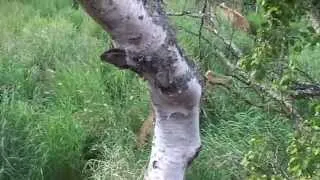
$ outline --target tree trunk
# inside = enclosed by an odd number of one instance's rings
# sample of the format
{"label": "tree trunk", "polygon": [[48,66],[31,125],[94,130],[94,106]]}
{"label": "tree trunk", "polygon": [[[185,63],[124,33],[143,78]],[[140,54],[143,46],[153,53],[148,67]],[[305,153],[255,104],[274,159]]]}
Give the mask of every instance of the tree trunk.
{"label": "tree trunk", "polygon": [[320,1],[318,0],[312,0],[311,3],[311,8],[309,12],[309,16],[310,16],[311,23],[313,27],[317,33],[320,33]]}
{"label": "tree trunk", "polygon": [[161,6],[161,0],[79,0],[81,4],[89,15],[95,19],[112,37],[119,47],[107,51],[101,55],[101,59],[122,69],[129,69],[137,73],[147,80],[150,88],[153,107],[155,114],[155,125],[152,149],[150,160],[145,176],[145,180],[183,180],[187,168],[200,151],[201,144],[199,130],[199,109],[202,90],[199,76],[194,66],[183,54],[177,43],[175,35]]}

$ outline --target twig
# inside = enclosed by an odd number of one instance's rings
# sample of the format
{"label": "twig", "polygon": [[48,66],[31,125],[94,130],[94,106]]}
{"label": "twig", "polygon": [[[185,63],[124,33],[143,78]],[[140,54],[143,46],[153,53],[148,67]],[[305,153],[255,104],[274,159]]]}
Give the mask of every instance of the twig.
{"label": "twig", "polygon": [[317,82],[308,74],[308,73],[304,71],[299,68],[295,68],[296,72],[297,71],[302,75],[307,78],[310,82],[315,83]]}
{"label": "twig", "polygon": [[[224,64],[233,72],[238,74],[242,78],[237,78],[242,82],[264,93],[271,98],[277,102],[279,102],[285,109],[285,115],[286,113],[288,117],[293,116],[295,120],[300,122],[303,121],[303,118],[292,104],[289,97],[285,97],[279,92],[270,88],[269,89],[267,85],[260,83],[258,83],[250,79],[249,75],[238,67],[234,65],[223,55],[222,54],[220,59],[221,59]],[[297,124],[296,128],[299,129],[298,125]],[[300,123],[295,123],[298,124],[299,124]]]}
{"label": "twig", "polygon": [[201,22],[198,35],[199,35],[199,58],[201,61],[202,57],[201,42],[202,31],[204,23],[205,18],[204,13],[205,15],[208,3],[208,0],[205,0],[203,7],[202,12]]}
{"label": "twig", "polygon": [[167,13],[167,16],[179,17],[180,16],[186,16],[194,18],[201,18],[202,16],[198,14],[193,13],[190,11],[188,11],[184,10],[184,11],[177,13]]}
{"label": "twig", "polygon": [[[236,29],[232,28],[231,38],[229,42],[227,50],[228,49],[230,52],[231,50],[231,46],[233,45],[232,41],[234,36],[235,30]],[[229,54],[230,56],[230,53]]]}
{"label": "twig", "polygon": [[230,46],[230,49],[229,49],[234,57],[238,59],[242,56],[243,56],[243,54],[241,50],[233,43],[232,42],[227,40],[223,37],[217,32],[213,30],[209,29],[211,28],[205,28],[212,33],[226,45],[224,46]]}
{"label": "twig", "polygon": [[[225,46],[229,47],[229,49],[234,57],[236,58],[240,58],[243,54],[241,50],[231,41],[226,40],[224,37],[223,37],[216,31],[204,26],[205,22],[205,19],[209,20],[213,25],[215,23],[210,20],[211,17],[213,17],[209,14],[207,14],[205,8],[207,8],[208,7],[204,7],[202,11],[202,14],[199,14],[193,13],[189,11],[184,11],[177,13],[167,13],[168,16],[175,16],[177,17],[182,16],[186,16],[194,18],[200,18],[201,20],[200,28],[199,29],[199,33],[191,33],[194,35],[200,38],[199,41],[199,51],[201,51],[200,43],[202,38],[203,41],[202,34],[202,29],[204,28],[215,35],[217,37],[225,44]],[[182,30],[183,28],[186,32],[190,31],[189,32],[191,31],[187,30],[180,26]],[[210,44],[212,44],[211,42]]]}
{"label": "twig", "polygon": [[213,44],[212,41],[211,41],[203,36],[201,36],[197,33],[187,29],[188,28],[186,28],[182,26],[177,26],[178,28],[178,30],[182,30],[187,33],[197,37],[199,37],[203,40],[207,42],[207,43],[212,45]]}
{"label": "twig", "polygon": [[[205,76],[208,83],[209,83],[213,86],[221,86],[228,90],[231,93],[238,99],[240,99],[250,106],[253,106],[262,109],[266,110],[265,109],[269,110],[271,108],[264,106],[266,105],[258,104],[254,103],[244,96],[239,92],[235,90],[231,87],[232,81],[232,76],[225,76],[214,73],[212,71],[208,71]],[[272,108],[272,112],[273,111],[280,113],[282,112],[275,108]]]}

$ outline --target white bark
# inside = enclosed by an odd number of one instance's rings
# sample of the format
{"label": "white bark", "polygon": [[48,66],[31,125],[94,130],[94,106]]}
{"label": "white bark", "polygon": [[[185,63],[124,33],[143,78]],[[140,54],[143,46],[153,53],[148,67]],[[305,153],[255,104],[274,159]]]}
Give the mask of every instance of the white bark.
{"label": "white bark", "polygon": [[312,25],[316,32],[316,33],[320,33],[320,2],[318,0],[315,0],[311,1],[311,7],[309,13],[310,18],[311,22]]}
{"label": "white bark", "polygon": [[202,90],[201,84],[195,68],[191,64],[183,55],[181,50],[177,44],[174,32],[170,27],[166,16],[161,7],[160,0],[80,0],[81,4],[91,17],[92,16],[109,33],[119,46],[119,48],[108,50],[100,57],[105,61],[123,69],[130,69],[136,72],[148,80],[150,88],[155,116],[155,128],[151,155],[149,165],[145,177],[146,180],[183,180],[187,168],[199,152],[201,146],[199,128],[199,109]]}

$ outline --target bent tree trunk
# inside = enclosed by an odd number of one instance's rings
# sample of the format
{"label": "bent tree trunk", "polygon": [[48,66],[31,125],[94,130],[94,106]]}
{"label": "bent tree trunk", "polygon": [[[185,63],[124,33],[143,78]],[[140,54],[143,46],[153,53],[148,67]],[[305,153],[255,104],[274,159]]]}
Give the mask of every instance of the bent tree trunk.
{"label": "bent tree trunk", "polygon": [[122,69],[129,69],[137,73],[147,80],[150,88],[152,102],[155,114],[155,126],[152,149],[150,160],[145,176],[145,180],[180,180],[184,179],[184,175],[187,168],[200,151],[201,145],[199,131],[199,108],[202,89],[199,77],[194,66],[189,62],[177,44],[175,35],[161,6],[160,0],[79,0],[81,4],[88,14],[98,22],[112,37],[117,44],[118,48],[111,49],[105,52],[101,55],[101,59]]}

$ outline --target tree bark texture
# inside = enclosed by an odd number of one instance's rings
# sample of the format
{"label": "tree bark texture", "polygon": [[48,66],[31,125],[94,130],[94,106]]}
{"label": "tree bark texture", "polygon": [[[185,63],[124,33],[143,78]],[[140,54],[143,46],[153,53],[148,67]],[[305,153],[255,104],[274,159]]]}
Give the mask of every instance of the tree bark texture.
{"label": "tree bark texture", "polygon": [[311,23],[313,27],[317,33],[320,33],[320,1],[318,0],[312,0],[311,3],[311,8],[309,13],[311,21]]}
{"label": "tree bark texture", "polygon": [[175,34],[161,6],[161,0],[79,0],[82,6],[88,14],[106,30],[117,44],[117,48],[110,49],[101,55],[101,59],[122,69],[129,69],[137,73],[148,81],[151,93],[151,97],[155,115],[155,125],[152,149],[150,160],[145,176],[145,180],[183,180],[187,168],[200,151],[201,143],[199,129],[199,118],[200,100],[202,92],[202,84],[196,69],[194,65],[186,58],[177,43]]}

